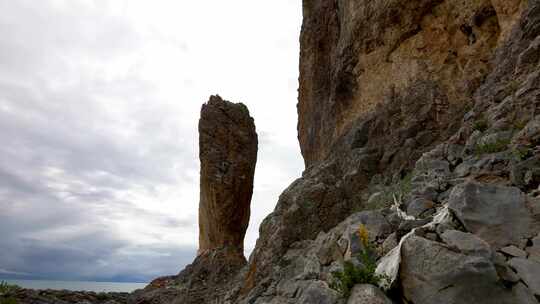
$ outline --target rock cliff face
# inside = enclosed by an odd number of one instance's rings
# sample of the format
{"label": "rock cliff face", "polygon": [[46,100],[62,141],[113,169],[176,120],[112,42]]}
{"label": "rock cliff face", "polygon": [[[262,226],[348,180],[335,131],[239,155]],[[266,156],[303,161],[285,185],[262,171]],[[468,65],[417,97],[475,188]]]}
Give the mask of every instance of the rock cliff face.
{"label": "rock cliff face", "polygon": [[200,174],[199,236],[199,254],[219,248],[230,247],[243,254],[243,241],[249,221],[255,166],[256,166],[258,141],[253,118],[250,117],[248,109],[242,104],[235,104],[225,101],[218,96],[211,96],[207,104],[203,105],[199,125],[199,150],[201,167]]}
{"label": "rock cliff face", "polygon": [[[536,303],[538,279],[532,280],[539,266],[536,242],[539,232],[539,173],[537,129],[540,110],[539,67],[540,1],[386,1],[320,1],[304,1],[304,21],[301,38],[301,50],[298,135],[307,170],[280,197],[275,210],[261,225],[259,239],[238,288],[229,294],[232,303],[311,303],[309,299],[317,298],[320,303],[343,303],[343,299],[330,287],[335,279],[331,272],[343,269],[343,262],[356,254],[355,235],[360,224],[368,228],[372,246],[377,247],[379,271],[393,279],[386,285],[395,303]],[[350,297],[363,298],[357,291]]]}
{"label": "rock cliff face", "polygon": [[436,113],[437,128],[442,129],[453,120],[452,110],[472,103],[472,95],[492,69],[493,65],[490,59],[495,49],[504,43],[526,5],[523,0],[417,0],[411,1],[389,0],[357,1],[353,0],[316,0],[303,2],[304,19],[301,40],[298,136],[307,167],[327,157],[333,145],[356,120],[387,100],[406,95],[420,83],[428,83],[435,88],[438,99]]}

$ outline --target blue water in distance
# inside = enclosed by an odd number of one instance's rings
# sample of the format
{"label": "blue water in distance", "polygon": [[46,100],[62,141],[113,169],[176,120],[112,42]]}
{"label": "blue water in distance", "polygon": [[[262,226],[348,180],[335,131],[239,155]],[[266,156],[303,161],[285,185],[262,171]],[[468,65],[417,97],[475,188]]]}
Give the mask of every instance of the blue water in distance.
{"label": "blue water in distance", "polygon": [[39,280],[0,280],[0,281],[4,281],[10,284],[14,284],[27,289],[52,289],[59,290],[82,291],[105,292],[131,292],[137,289],[143,289],[148,283],[129,283],[107,282],[96,282],[74,281],[61,281]]}

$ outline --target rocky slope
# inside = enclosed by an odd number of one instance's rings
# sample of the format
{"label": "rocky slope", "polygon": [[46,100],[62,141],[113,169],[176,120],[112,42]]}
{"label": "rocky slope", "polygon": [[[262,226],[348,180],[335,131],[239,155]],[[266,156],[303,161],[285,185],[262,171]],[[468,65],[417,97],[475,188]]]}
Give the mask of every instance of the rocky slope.
{"label": "rocky slope", "polygon": [[303,10],[304,18],[301,41],[298,137],[307,166],[324,159],[330,152],[335,141],[367,114],[387,100],[407,95],[423,84],[432,88],[419,88],[436,99],[437,130],[442,130],[457,117],[453,115],[453,111],[471,103],[473,94],[494,67],[490,59],[495,49],[506,41],[526,5],[524,0],[420,0],[408,1],[390,0],[358,1],[344,0],[338,1],[316,0],[304,1]]}
{"label": "rocky slope", "polygon": [[[371,245],[377,248],[379,271],[394,279],[387,294],[397,303],[536,303],[540,276],[537,251],[539,226],[538,173],[539,65],[540,3],[535,1],[310,1],[304,3],[299,111],[299,138],[307,169],[280,197],[276,209],[262,224],[260,237],[238,289],[228,295],[231,303],[337,303],[346,301],[329,287],[334,279],[332,272],[343,268],[343,262],[355,254],[354,238],[359,225],[363,224],[370,232]],[[354,292],[348,300],[352,303],[363,296]]]}
{"label": "rocky slope", "polygon": [[[239,303],[246,304],[325,303],[409,303],[419,304],[452,303],[539,303],[540,294],[540,1],[498,0],[383,0],[363,1],[341,0],[304,0],[304,19],[301,42],[298,137],[306,165],[306,171],[282,193],[274,211],[262,223],[256,247],[245,266],[237,265],[229,269],[218,262],[196,262],[176,277],[162,280],[131,298],[131,303]],[[347,296],[335,290],[336,272],[343,271],[349,260],[359,269],[369,264],[355,258],[367,252],[376,263],[376,278],[354,286]],[[201,272],[215,279],[199,281]],[[211,302],[199,295],[212,293]]]}

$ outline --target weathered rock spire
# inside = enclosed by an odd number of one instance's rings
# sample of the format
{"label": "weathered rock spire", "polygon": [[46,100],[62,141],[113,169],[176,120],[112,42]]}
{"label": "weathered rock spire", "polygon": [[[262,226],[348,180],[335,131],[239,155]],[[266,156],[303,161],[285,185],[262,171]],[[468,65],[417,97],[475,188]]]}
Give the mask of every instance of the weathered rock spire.
{"label": "weathered rock spire", "polygon": [[253,119],[250,115],[246,106],[241,103],[231,103],[216,95],[210,97],[209,101],[202,106],[199,124],[199,153],[201,166],[200,175],[199,232],[199,255],[212,250],[226,247],[243,253],[243,243],[250,216],[250,206],[253,190],[254,173],[257,157],[258,140]]}

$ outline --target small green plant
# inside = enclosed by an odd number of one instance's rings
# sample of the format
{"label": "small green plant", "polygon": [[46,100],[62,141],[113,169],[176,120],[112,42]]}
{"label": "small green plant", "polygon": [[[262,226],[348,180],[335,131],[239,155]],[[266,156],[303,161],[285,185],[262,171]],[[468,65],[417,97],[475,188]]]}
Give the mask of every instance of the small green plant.
{"label": "small green plant", "polygon": [[8,284],[8,283],[4,281],[0,281],[0,296],[3,295],[5,295],[16,291],[21,288],[20,287],[16,285]]}
{"label": "small green plant", "polygon": [[349,297],[352,288],[357,284],[367,284],[378,285],[381,280],[384,279],[383,276],[378,275],[375,273],[377,265],[376,263],[374,251],[369,242],[369,234],[364,225],[360,225],[358,232],[358,236],[365,248],[355,257],[357,263],[353,262],[352,260],[344,262],[344,267],[343,271],[338,271],[333,273],[334,279],[330,286],[330,287],[339,292],[346,298]]}
{"label": "small green plant", "polygon": [[519,88],[521,84],[521,81],[517,79],[511,79],[507,84],[506,89],[510,91],[512,93],[516,92]]}
{"label": "small green plant", "polygon": [[96,298],[101,301],[105,301],[104,302],[110,298],[109,294],[108,294],[104,292],[100,292],[96,294]]}
{"label": "small green plant", "polygon": [[4,281],[0,281],[0,304],[17,304],[17,300],[10,295],[15,292],[19,289],[21,288],[16,285],[11,285]]}
{"label": "small green plant", "polygon": [[473,108],[473,104],[471,103],[467,103],[463,106],[463,110],[465,114],[466,113],[472,110]]}
{"label": "small green plant", "polygon": [[514,130],[519,131],[525,128],[528,122],[527,120],[516,120],[515,122],[514,120],[513,126]]}
{"label": "small green plant", "polygon": [[410,172],[402,179],[397,183],[396,188],[394,188],[394,194],[393,196],[401,200],[405,200],[403,199],[408,195],[409,195],[412,190],[412,182],[413,174],[414,173]]}
{"label": "small green plant", "polygon": [[386,186],[380,191],[380,195],[368,204],[366,204],[364,209],[371,210],[379,209],[383,208],[387,208],[394,204],[397,201],[401,203],[412,190],[412,180],[413,174],[409,173],[398,182],[388,186]]}
{"label": "small green plant", "polygon": [[493,142],[478,144],[475,148],[475,154],[478,155],[488,154],[495,153],[503,151],[507,149],[509,144],[510,144],[510,139],[500,139]]}
{"label": "small green plant", "polygon": [[475,130],[481,132],[485,132],[489,127],[488,121],[483,117],[481,117],[473,123],[473,130]]}
{"label": "small green plant", "polygon": [[529,156],[531,155],[532,151],[530,148],[526,147],[517,147],[512,150],[512,153],[515,159],[519,161],[524,160]]}
{"label": "small green plant", "polygon": [[1,299],[0,300],[0,304],[18,304],[17,300],[16,299],[12,297],[7,297],[9,298]]}

